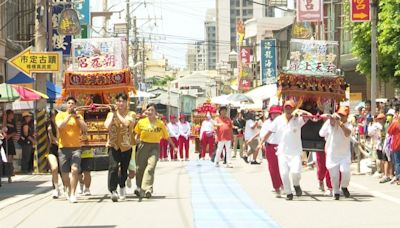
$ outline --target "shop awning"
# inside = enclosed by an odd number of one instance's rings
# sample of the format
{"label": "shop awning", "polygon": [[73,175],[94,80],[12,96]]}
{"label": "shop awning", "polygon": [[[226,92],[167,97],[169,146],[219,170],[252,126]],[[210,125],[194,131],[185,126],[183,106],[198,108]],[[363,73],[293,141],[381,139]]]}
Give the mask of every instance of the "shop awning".
{"label": "shop awning", "polygon": [[61,87],[60,87],[49,81],[46,81],[46,85],[47,89],[46,88],[46,93],[50,100],[54,100],[58,98],[59,96],[60,98],[61,91]]}
{"label": "shop awning", "polygon": [[21,72],[20,72],[17,74],[12,78],[6,81],[7,84],[29,84],[34,82],[34,79]]}

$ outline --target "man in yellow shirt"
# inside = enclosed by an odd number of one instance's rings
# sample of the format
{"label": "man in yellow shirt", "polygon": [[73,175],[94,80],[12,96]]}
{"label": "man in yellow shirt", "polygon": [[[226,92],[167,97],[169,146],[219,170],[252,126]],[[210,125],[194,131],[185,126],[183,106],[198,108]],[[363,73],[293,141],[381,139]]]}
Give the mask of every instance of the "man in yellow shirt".
{"label": "man in yellow shirt", "polygon": [[[73,97],[68,97],[66,100],[66,104],[67,108],[66,112],[59,112],[56,117],[56,124],[58,129],[59,135],[59,153],[60,169],[62,174],[63,182],[68,189],[68,197],[71,203],[76,203],[77,201],[75,193],[77,185],[80,166],[81,160],[81,144],[80,140],[82,132],[86,132],[87,126],[84,121],[82,116],[76,113],[76,99]],[[71,172],[71,178],[68,177]]]}
{"label": "man in yellow shirt", "polygon": [[152,196],[154,179],[154,174],[156,165],[158,160],[160,148],[159,143],[161,138],[167,139],[173,148],[175,155],[177,150],[171,139],[169,137],[168,131],[164,123],[156,117],[156,109],[155,104],[148,104],[145,113],[147,117],[140,120],[135,126],[136,138],[139,143],[137,144],[136,159],[136,165],[137,169],[136,178],[136,184],[139,189],[135,190],[135,193],[139,198],[140,201],[144,195],[147,199]]}
{"label": "man in yellow shirt", "polygon": [[[109,131],[109,135],[107,144],[109,155],[108,189],[111,193],[111,198],[113,202],[117,202],[119,197],[120,200],[126,200],[126,194],[125,183],[127,179],[128,173],[127,173],[132,152],[132,140],[131,135],[134,122],[132,113],[128,109],[128,97],[125,93],[120,93],[115,96],[116,102],[116,106],[111,106],[111,110],[108,114],[104,125]],[[119,195],[116,191],[119,184]]]}

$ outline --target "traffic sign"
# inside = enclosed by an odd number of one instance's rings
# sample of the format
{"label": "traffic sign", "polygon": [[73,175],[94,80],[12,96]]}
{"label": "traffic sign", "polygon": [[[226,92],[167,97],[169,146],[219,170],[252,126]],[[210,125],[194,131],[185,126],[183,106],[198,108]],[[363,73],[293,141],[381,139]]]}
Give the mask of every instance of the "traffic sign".
{"label": "traffic sign", "polygon": [[370,21],[370,0],[351,0],[351,20],[354,22],[365,22]]}
{"label": "traffic sign", "polygon": [[28,75],[32,76],[32,73],[46,73],[57,72],[61,71],[61,52],[32,52],[32,47],[29,47],[8,61],[8,63]]}

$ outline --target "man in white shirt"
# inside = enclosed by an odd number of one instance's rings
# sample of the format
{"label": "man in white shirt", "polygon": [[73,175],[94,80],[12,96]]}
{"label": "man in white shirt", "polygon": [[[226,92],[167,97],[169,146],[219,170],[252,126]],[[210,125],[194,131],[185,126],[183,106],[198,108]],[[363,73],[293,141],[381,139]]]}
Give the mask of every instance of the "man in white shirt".
{"label": "man in white shirt", "polygon": [[202,123],[200,130],[200,134],[199,137],[201,141],[201,153],[200,158],[203,159],[205,158],[206,150],[208,145],[210,159],[211,159],[214,151],[215,137],[215,131],[214,126],[215,128],[215,123],[210,113],[207,113],[206,118]]}
{"label": "man in white shirt", "polygon": [[255,120],[255,113],[253,112],[248,112],[246,118],[245,131],[244,133],[245,145],[248,146],[247,150],[244,152],[243,159],[247,164],[248,162],[248,156],[253,155],[253,160],[252,158],[251,164],[257,164],[255,165],[261,164],[256,160],[259,152],[259,149],[257,148],[259,141],[257,136],[259,132],[258,125],[259,127],[259,122]]}
{"label": "man in white shirt", "polygon": [[[167,125],[168,130],[170,139],[174,144],[175,148],[178,148],[179,144],[179,127],[175,115],[170,115],[170,121]],[[174,146],[170,145],[170,154],[171,160],[177,160],[177,156],[171,148]]]}
{"label": "man in white shirt", "polygon": [[[324,124],[319,132],[320,136],[326,138],[325,152],[326,150],[326,167],[328,168],[332,183],[334,199],[339,200],[340,196],[340,192],[339,187],[341,187],[343,194],[346,198],[350,197],[350,194],[347,188],[349,184],[350,180],[351,151],[350,146],[351,135],[352,129],[352,125],[347,120],[349,112],[348,107],[340,107],[338,111],[328,120]],[[341,176],[341,184],[340,181],[340,174]]]}
{"label": "man in white shirt", "polygon": [[[191,128],[190,123],[186,121],[186,115],[182,114],[181,114],[179,118],[179,124],[178,122],[179,130],[179,149],[180,159],[188,161],[189,159],[189,139],[191,132]],[[185,159],[183,156],[183,149],[185,149]]]}
{"label": "man in white shirt", "polygon": [[[294,111],[296,106],[293,100],[289,100],[284,103],[284,113],[275,119],[262,141],[263,142],[267,141],[273,133],[279,140],[277,151],[279,168],[287,200],[293,200],[293,196],[291,188],[291,184],[289,176],[290,172],[292,175],[292,179],[295,191],[297,196],[302,196],[302,191],[300,186],[301,160],[302,147],[301,136],[301,129],[307,120],[303,117],[298,115],[311,113],[301,110]],[[258,147],[261,148],[262,144]]]}

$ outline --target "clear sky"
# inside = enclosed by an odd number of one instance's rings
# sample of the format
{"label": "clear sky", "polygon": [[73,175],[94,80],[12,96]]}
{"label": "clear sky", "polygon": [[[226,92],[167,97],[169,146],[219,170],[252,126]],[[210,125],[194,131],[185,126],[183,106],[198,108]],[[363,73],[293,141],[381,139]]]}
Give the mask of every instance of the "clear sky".
{"label": "clear sky", "polygon": [[[138,0],[131,0],[131,16],[137,16],[137,21],[139,37],[145,37],[147,43],[151,43],[153,46],[154,57],[160,57],[164,55],[168,60],[170,65],[177,67],[186,67],[186,61],[185,57],[188,44],[193,43],[197,40],[204,40],[204,22],[206,14],[206,10],[210,8],[215,8],[215,0]],[[121,14],[121,19],[118,14],[114,15],[109,23],[109,29],[112,23],[124,22],[125,16],[126,0],[108,0],[108,7],[112,11],[124,10]],[[91,0],[91,11],[102,11],[102,0]],[[95,22],[94,29],[98,29],[101,24],[100,20]],[[132,12],[135,7],[136,11]]]}

